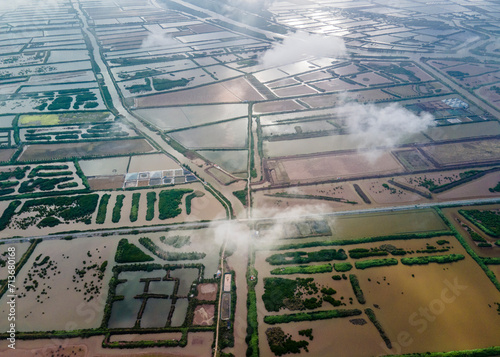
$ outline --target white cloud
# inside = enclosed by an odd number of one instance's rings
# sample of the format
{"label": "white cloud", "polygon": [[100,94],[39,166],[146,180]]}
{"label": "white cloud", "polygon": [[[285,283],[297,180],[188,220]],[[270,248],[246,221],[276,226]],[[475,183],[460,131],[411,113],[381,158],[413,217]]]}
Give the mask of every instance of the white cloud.
{"label": "white cloud", "polygon": [[421,132],[434,125],[434,118],[430,113],[424,112],[418,115],[395,103],[384,106],[377,106],[373,104],[361,104],[352,102],[341,105],[336,108],[336,113],[342,120],[348,134],[354,135],[353,137],[359,144],[358,149],[373,149],[381,147],[392,148],[401,144],[413,135]]}
{"label": "white cloud", "polygon": [[282,43],[276,43],[260,57],[260,63],[265,67],[272,67],[297,62],[308,58],[317,57],[325,57],[334,58],[346,55],[346,49],[345,44],[342,38],[334,36],[326,36],[315,34],[311,34],[304,32],[297,32],[286,37]]}
{"label": "white cloud", "polygon": [[159,47],[170,47],[175,46],[179,44],[176,40],[160,29],[152,28],[149,33],[147,37],[142,42],[141,48],[146,49],[154,48]]}

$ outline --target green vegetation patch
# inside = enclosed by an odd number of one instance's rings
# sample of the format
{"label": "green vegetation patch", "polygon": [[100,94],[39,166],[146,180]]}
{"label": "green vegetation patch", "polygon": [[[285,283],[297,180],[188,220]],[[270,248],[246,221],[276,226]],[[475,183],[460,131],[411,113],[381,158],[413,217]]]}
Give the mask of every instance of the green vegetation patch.
{"label": "green vegetation patch", "polygon": [[19,206],[23,202],[19,201],[13,201],[9,203],[9,205],[4,211],[0,217],[0,231],[5,229],[8,225],[9,224],[12,217],[15,213],[15,211]]}
{"label": "green vegetation patch", "polygon": [[493,193],[496,192],[500,192],[500,180],[495,187],[489,188],[489,191]]}
{"label": "green vegetation patch", "polygon": [[361,270],[374,267],[387,266],[396,265],[398,264],[398,260],[394,258],[387,258],[385,259],[375,259],[360,261],[356,261],[354,266],[358,269],[362,269]]}
{"label": "green vegetation patch", "polygon": [[162,91],[171,89],[179,87],[183,87],[187,85],[192,79],[182,78],[178,80],[172,80],[154,77],[153,78],[153,85],[154,89],[158,91]]}
{"label": "green vegetation patch", "polygon": [[245,188],[245,189],[237,191],[234,191],[233,194],[246,208],[247,204],[247,200],[248,188]]}
{"label": "green vegetation patch", "polygon": [[333,266],[336,272],[346,272],[351,270],[353,266],[352,265],[351,263],[347,262],[344,262],[340,263],[334,263]]}
{"label": "green vegetation patch", "polygon": [[51,111],[63,109],[64,110],[68,110],[70,109],[73,98],[68,96],[59,96],[46,108],[50,111]]}
{"label": "green vegetation patch", "polygon": [[264,316],[264,322],[268,324],[274,324],[294,322],[307,321],[311,321],[327,319],[347,317],[360,315],[362,311],[358,309],[340,309],[336,310],[332,310],[309,312],[304,312],[284,315],[280,315]]}
{"label": "green vegetation patch", "polygon": [[[20,214],[27,212],[38,212],[35,217],[47,217],[52,216],[60,219],[66,222],[73,221],[78,222],[82,222],[86,224],[91,224],[91,217],[96,209],[99,198],[99,194],[90,194],[90,195],[50,197],[26,201],[19,213]],[[25,217],[27,218],[20,219],[16,222],[21,229],[25,229],[33,224],[33,217]]]}
{"label": "green vegetation patch", "polygon": [[265,306],[268,311],[278,311],[282,308],[286,308],[290,310],[295,310],[314,309],[322,305],[321,299],[318,299],[319,289],[313,278],[297,278],[294,280],[282,278],[264,278],[264,287],[265,291],[262,297]]}
{"label": "green vegetation patch", "polygon": [[128,240],[124,238],[119,241],[116,252],[115,257],[115,261],[118,263],[125,263],[140,262],[153,261],[154,259],[150,256],[145,253],[139,248],[133,244],[128,242]]}
{"label": "green vegetation patch", "polygon": [[62,223],[60,220],[55,217],[51,216],[50,216],[43,218],[37,225],[37,227],[41,228],[48,227],[53,227],[57,225]]}
{"label": "green vegetation patch", "polygon": [[130,221],[133,222],[137,221],[138,217],[139,205],[141,193],[135,192],[137,193],[133,193],[132,198],[132,202],[130,214]]}
{"label": "green vegetation patch", "polygon": [[278,268],[271,270],[271,274],[276,275],[299,274],[316,274],[328,272],[332,272],[332,266],[329,264],[323,264],[319,265],[310,265],[292,266],[288,267]]}
{"label": "green vegetation patch", "polygon": [[459,213],[469,220],[484,232],[494,237],[500,237],[500,215],[498,211],[494,210],[459,210]]}
{"label": "green vegetation patch", "polygon": [[307,353],[308,351],[307,347],[309,344],[309,342],[302,340],[298,341],[292,340],[291,335],[285,334],[283,330],[279,327],[271,327],[266,330],[266,334],[270,349],[277,356],[281,356],[285,354],[292,353],[300,353],[302,347]]}
{"label": "green vegetation patch", "polygon": [[106,216],[109,199],[111,195],[109,194],[104,194],[101,199],[99,203],[98,211],[96,221],[97,224],[103,224],[105,220]]}
{"label": "green vegetation patch", "polygon": [[44,191],[51,191],[55,189],[58,184],[66,182],[73,180],[73,176],[65,176],[63,177],[57,177],[48,179],[40,177],[34,179],[30,179],[22,182],[18,190],[18,193],[29,193],[33,192],[37,189]]}
{"label": "green vegetation patch", "polygon": [[157,199],[156,196],[156,192],[148,192],[146,196],[147,200],[147,206],[146,219],[147,221],[151,221],[154,217],[155,209],[155,203]]}
{"label": "green vegetation patch", "polygon": [[352,274],[350,274],[349,277],[349,279],[355,295],[357,299],[360,304],[365,304],[366,302],[364,295],[359,284],[359,281],[356,275]]}
{"label": "green vegetation patch", "polygon": [[0,172],[0,181],[4,181],[14,177],[18,180],[20,180],[24,178],[26,173],[30,168],[30,166],[25,166],[24,168],[18,167],[17,166],[14,170],[8,171]]}
{"label": "green vegetation patch", "polygon": [[281,253],[275,254],[270,256],[265,260],[269,263],[273,265],[290,264],[304,264],[314,262],[318,262],[336,260],[343,260],[347,259],[347,255],[343,249],[336,250],[334,249],[325,249],[320,251],[310,252],[306,252],[300,251]]}
{"label": "green vegetation patch", "polygon": [[112,221],[113,223],[117,223],[120,221],[121,217],[121,210],[123,205],[123,201],[125,196],[124,194],[121,194],[117,196],[117,197],[115,205],[113,209],[112,216]]}
{"label": "green vegetation patch", "polygon": [[389,253],[385,251],[377,248],[365,249],[367,248],[356,248],[348,251],[350,257],[354,259],[364,258],[368,257],[377,256],[385,256]]}
{"label": "green vegetation patch", "polygon": [[311,327],[310,329],[300,330],[298,332],[300,336],[304,336],[309,338],[309,340],[313,340],[313,336],[312,333],[313,329]]}
{"label": "green vegetation patch", "polygon": [[450,255],[430,256],[416,257],[402,258],[401,260],[402,264],[407,265],[425,265],[431,263],[445,264],[462,260],[465,258],[462,254],[448,254]]}
{"label": "green vegetation patch", "polygon": [[484,263],[488,265],[500,265],[500,258],[490,257],[485,257],[487,258],[482,258]]}
{"label": "green vegetation patch", "polygon": [[162,259],[171,261],[180,260],[197,260],[202,259],[207,255],[202,252],[169,252],[165,251],[155,244],[151,239],[146,237],[143,237],[138,240],[143,246],[154,254]]}
{"label": "green vegetation patch", "polygon": [[179,215],[183,211],[178,207],[181,203],[183,195],[194,191],[191,189],[171,189],[161,191],[159,195],[159,218],[163,220],[169,218],[173,218]]}
{"label": "green vegetation patch", "polygon": [[265,306],[268,311],[278,311],[282,308],[286,307],[286,303],[285,299],[289,300],[294,298],[297,287],[297,280],[294,280],[282,278],[264,278],[264,287],[265,291],[262,297]]}

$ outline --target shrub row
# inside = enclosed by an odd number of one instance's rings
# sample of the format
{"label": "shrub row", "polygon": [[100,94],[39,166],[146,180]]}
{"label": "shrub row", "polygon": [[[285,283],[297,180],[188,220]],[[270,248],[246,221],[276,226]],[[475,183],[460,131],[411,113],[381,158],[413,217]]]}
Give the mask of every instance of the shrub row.
{"label": "shrub row", "polygon": [[329,264],[323,264],[319,265],[309,265],[295,266],[272,269],[270,273],[274,275],[300,274],[316,274],[328,272],[332,272],[332,266]]}
{"label": "shrub row", "polygon": [[146,237],[143,237],[138,240],[144,247],[154,254],[163,259],[172,261],[181,260],[196,260],[203,259],[206,255],[206,253],[201,252],[169,252],[165,251],[155,244],[151,239]]}
{"label": "shrub row", "polygon": [[96,219],[96,224],[103,224],[105,220],[106,216],[107,208],[110,196],[110,194],[104,194],[101,198],[100,203],[99,201],[98,211]]}
{"label": "shrub row", "polygon": [[130,221],[133,222],[137,221],[138,217],[139,205],[141,193],[135,192],[137,193],[133,193],[132,198],[132,202],[130,216]]}
{"label": "shrub row", "polygon": [[365,269],[374,267],[387,266],[396,265],[398,264],[398,260],[394,258],[388,258],[386,259],[376,259],[360,261],[355,262],[355,267],[358,269]]}
{"label": "shrub row", "polygon": [[159,195],[159,218],[163,220],[169,218],[173,218],[179,215],[183,211],[178,207],[181,203],[182,197],[187,193],[193,192],[193,189],[172,189],[161,191]]}
{"label": "shrub row", "polygon": [[120,221],[121,217],[121,210],[123,206],[123,202],[125,195],[123,194],[121,194],[117,196],[117,197],[115,205],[113,209],[112,216],[112,221],[113,223],[117,223]]}
{"label": "shrub row", "polygon": [[154,208],[156,200],[156,192],[148,192],[146,198],[147,196],[147,206],[146,219],[147,221],[151,221],[154,217],[155,208],[154,210]]}
{"label": "shrub row", "polygon": [[264,322],[268,324],[274,324],[294,322],[307,321],[311,321],[327,319],[347,317],[359,315],[363,312],[358,309],[353,309],[349,310],[343,309],[337,310],[316,311],[312,312],[304,312],[292,314],[280,315],[270,315],[264,317]]}
{"label": "shrub row", "polygon": [[326,249],[312,252],[297,251],[275,254],[268,257],[266,261],[272,265],[289,264],[304,264],[314,262],[330,261],[335,259],[338,260],[343,260],[347,259],[347,255],[343,249],[339,249],[338,251],[334,249]]}
{"label": "shrub row", "polygon": [[454,262],[461,260],[465,258],[462,254],[448,254],[450,255],[430,256],[413,257],[405,258],[401,259],[402,264],[407,265],[425,265],[433,262],[435,263],[442,264]]}
{"label": "shrub row", "polygon": [[359,281],[356,275],[352,274],[350,274],[349,277],[350,282],[354,292],[357,299],[360,304],[365,304],[366,302],[364,295],[360,287],[359,282]]}

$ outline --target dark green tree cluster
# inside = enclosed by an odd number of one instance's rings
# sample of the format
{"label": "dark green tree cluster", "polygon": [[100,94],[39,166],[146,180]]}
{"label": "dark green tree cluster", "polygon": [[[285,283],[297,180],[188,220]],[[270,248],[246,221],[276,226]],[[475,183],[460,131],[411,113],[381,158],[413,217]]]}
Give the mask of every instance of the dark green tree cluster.
{"label": "dark green tree cluster", "polygon": [[462,254],[448,254],[450,255],[432,256],[426,256],[416,257],[402,258],[401,260],[402,264],[407,265],[425,265],[430,263],[434,263],[443,264],[455,262],[461,260],[465,258]]}
{"label": "dark green tree cluster", "polygon": [[206,255],[206,253],[200,252],[172,252],[166,251],[161,248],[154,243],[151,239],[146,237],[143,237],[138,240],[144,247],[154,254],[162,259],[171,261],[182,260],[196,260],[203,259]]}
{"label": "dark green tree cluster", "polygon": [[127,263],[138,262],[153,261],[154,259],[150,256],[145,253],[139,248],[133,244],[128,242],[126,238],[120,240],[118,244],[117,249],[115,256],[115,261],[118,263]]}
{"label": "dark green tree cluster", "polygon": [[160,192],[159,197],[159,218],[163,220],[169,218],[173,218],[180,214],[183,211],[178,207],[181,203],[182,197],[187,193],[193,192],[193,189],[173,189],[169,190],[164,190]]}
{"label": "dark green tree cluster", "polygon": [[283,330],[279,327],[271,327],[266,330],[266,334],[269,345],[272,352],[277,356],[281,356],[285,354],[292,353],[300,353],[300,351],[303,347],[308,352],[307,347],[309,344],[309,342],[302,340],[298,341],[292,340],[291,335],[285,334]]}
{"label": "dark green tree cluster", "polygon": [[488,234],[494,237],[500,237],[500,214],[494,211],[490,210],[459,210],[459,213],[472,222],[483,231]]}
{"label": "dark green tree cluster", "polygon": [[396,265],[398,264],[398,260],[393,258],[388,258],[384,259],[376,259],[360,261],[356,261],[354,266],[358,269],[365,269],[374,267],[387,266]]}
{"label": "dark green tree cluster", "polygon": [[110,194],[104,194],[101,199],[99,203],[97,216],[96,219],[96,223],[99,224],[103,224],[105,220],[106,216],[107,208],[110,196]]}
{"label": "dark green tree cluster", "polygon": [[123,201],[125,197],[124,193],[117,196],[117,197],[115,205],[113,209],[112,216],[112,221],[113,223],[117,223],[120,221],[121,217],[121,210],[123,206]]}
{"label": "dark green tree cluster", "polygon": [[132,202],[130,216],[130,221],[133,222],[137,221],[138,217],[139,205],[141,193],[135,192],[137,193],[133,193],[132,198]]}
{"label": "dark green tree cluster", "polygon": [[265,260],[272,265],[291,264],[304,264],[314,262],[329,261],[334,260],[343,260],[347,259],[347,255],[343,249],[336,250],[334,249],[326,249],[322,250],[309,252],[298,251],[275,254],[270,256]]}

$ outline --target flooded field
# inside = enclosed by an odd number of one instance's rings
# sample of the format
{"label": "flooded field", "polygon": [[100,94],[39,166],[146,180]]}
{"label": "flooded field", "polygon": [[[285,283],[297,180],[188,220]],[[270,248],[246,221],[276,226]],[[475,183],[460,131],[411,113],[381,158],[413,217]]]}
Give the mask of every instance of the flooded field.
{"label": "flooded field", "polygon": [[[268,312],[263,303],[264,288],[261,279],[269,276],[273,266],[264,260],[271,254],[283,252],[257,251],[255,265],[259,270],[259,282],[256,288],[260,343],[261,351],[270,351],[265,335],[266,328],[278,326],[298,340],[304,340],[297,331],[312,327],[314,340],[309,341],[308,351],[316,350],[320,354],[330,350],[348,356],[371,356],[376,350],[379,355],[462,349],[484,348],[495,344],[495,333],[488,327],[499,323],[500,317],[494,311],[496,302],[500,294],[481,269],[452,235],[433,238],[393,241],[342,246],[347,251],[354,248],[374,249],[389,244],[414,254],[445,241],[447,254],[462,254],[466,258],[456,263],[419,265],[408,266],[400,263],[391,267],[379,267],[365,270],[355,269],[348,273],[356,275],[367,305],[360,304],[355,298],[348,280],[342,279],[334,282],[331,278],[332,273],[291,275],[282,277],[289,279],[302,278],[312,278],[319,288],[326,287],[335,289],[335,298],[346,304],[346,308],[363,309],[371,305],[377,318],[392,344],[392,350],[387,347],[365,313],[356,316],[357,321],[350,318],[329,319],[315,322],[295,322],[268,326],[263,320],[264,315],[274,315],[294,312],[286,309],[280,313]],[[390,223],[377,221],[376,225],[370,224],[366,217],[339,217],[330,225],[345,226],[345,218],[359,220],[357,225],[352,225],[351,229],[355,230],[360,227],[374,233],[374,226],[379,227],[394,226],[394,222],[406,221],[407,227],[399,226],[399,232],[388,233],[418,232],[419,228],[411,225],[418,221],[428,222],[427,229],[437,229],[444,224],[432,210],[410,212],[414,214],[431,215],[426,218],[414,216],[406,220],[401,216],[391,216],[395,220]],[[332,309],[330,304],[323,302],[322,306],[313,311],[322,311]],[[361,344],[355,344],[360,333],[368,339]],[[322,248],[303,248],[304,255]],[[476,322],[475,313],[480,314],[486,323]],[[335,231],[333,235],[339,234],[342,238],[347,237],[346,232]],[[471,323],[476,331],[472,334],[467,332]],[[351,341],[357,348],[347,347],[345,341]],[[340,329],[333,336],[325,330]],[[351,257],[346,260],[353,265],[357,260]],[[354,236],[365,236],[363,232],[357,231]],[[335,343],[338,336],[343,336],[344,340]],[[439,331],[450,331],[443,335]],[[400,297],[393,302],[395,295]],[[457,347],[457,338],[461,341]],[[471,338],[464,339],[465,334]],[[403,341],[401,334],[406,336]]]}
{"label": "flooded field", "polygon": [[174,132],[169,135],[184,146],[193,149],[218,148],[244,148],[247,144],[247,132],[248,120],[246,119],[239,119],[227,122]]}
{"label": "flooded field", "polygon": [[[18,301],[23,307],[22,311],[16,317],[17,325],[20,331],[41,331],[83,328],[95,328],[100,325],[103,312],[102,307],[107,295],[109,278],[111,277],[111,269],[114,263],[114,255],[118,240],[112,237],[103,240],[98,237],[73,240],[72,241],[58,240],[47,241],[39,244],[17,277],[18,281],[26,283],[18,285]],[[82,308],[93,312],[91,319],[88,314],[81,314]],[[108,264],[104,271],[98,270],[105,260]],[[82,276],[75,273],[75,269],[86,271]],[[64,295],[67,299],[66,304],[61,304],[60,299]],[[0,301],[6,301],[7,297],[5,294]],[[5,324],[2,328],[7,328]]]}
{"label": "flooded field", "polygon": [[119,157],[117,158],[107,158],[91,160],[80,160],[79,164],[82,170],[86,176],[123,175],[127,172],[127,167],[129,163],[130,159],[129,157]]}
{"label": "flooded field", "polygon": [[201,150],[197,152],[210,161],[220,166],[225,170],[232,173],[246,172],[247,168],[248,154],[248,150],[229,150],[213,151]]}
{"label": "flooded field", "polygon": [[[214,334],[211,330],[210,332],[204,332],[188,333],[187,340],[187,345],[184,347],[170,347],[166,353],[164,347],[158,347],[140,348],[128,351],[128,356],[133,357],[140,357],[149,354],[160,357],[168,357],[172,355],[191,357],[193,356],[210,357],[212,352],[211,346],[214,339]],[[82,351],[88,355],[97,356],[116,356],[123,355],[123,350],[119,349],[111,349],[102,347],[102,342],[105,336],[95,336],[88,338],[75,338],[63,340],[65,344],[66,352],[74,356],[81,357],[86,356]],[[40,356],[47,357],[52,356],[54,352],[57,354],[57,350],[61,344],[59,339],[41,339],[37,340],[27,341],[13,351],[7,347],[8,340],[0,342],[0,352],[8,351],[11,356],[16,357],[22,357],[28,354],[38,353]],[[139,338],[143,335],[132,335]],[[42,353],[48,353],[43,356]]]}
{"label": "flooded field", "polygon": [[234,118],[243,117],[248,115],[248,106],[245,104],[222,104],[220,105],[175,107],[158,109],[141,109],[136,111],[136,113],[156,126],[164,130],[169,130],[200,125]]}

